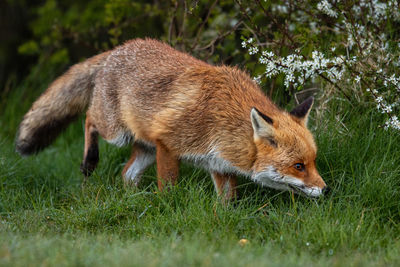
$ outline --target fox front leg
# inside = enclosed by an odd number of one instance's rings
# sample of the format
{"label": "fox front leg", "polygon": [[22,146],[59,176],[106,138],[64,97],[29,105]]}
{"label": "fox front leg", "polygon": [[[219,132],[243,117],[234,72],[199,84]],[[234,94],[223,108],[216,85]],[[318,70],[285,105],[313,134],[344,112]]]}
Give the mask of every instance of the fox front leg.
{"label": "fox front leg", "polygon": [[83,161],[80,168],[81,172],[85,175],[85,182],[92,173],[96,167],[99,160],[98,137],[98,132],[95,126],[91,121],[89,115],[87,115],[85,123],[85,139],[84,152]]}
{"label": "fox front leg", "polygon": [[162,191],[167,184],[175,185],[177,181],[179,170],[179,161],[178,157],[173,154],[162,142],[156,141],[156,156],[157,166],[158,186],[159,190]]}
{"label": "fox front leg", "polygon": [[236,198],[237,194],[236,185],[236,177],[235,175],[227,174],[223,174],[216,172],[212,172],[211,175],[217,192],[220,197],[222,198],[223,202],[226,202],[235,198]]}
{"label": "fox front leg", "polygon": [[153,148],[149,148],[142,145],[136,142],[135,142],[132,148],[131,156],[129,160],[126,164],[122,172],[123,179],[125,185],[131,185],[138,186],[139,183],[144,172],[150,165],[154,163],[155,159],[155,152]]}

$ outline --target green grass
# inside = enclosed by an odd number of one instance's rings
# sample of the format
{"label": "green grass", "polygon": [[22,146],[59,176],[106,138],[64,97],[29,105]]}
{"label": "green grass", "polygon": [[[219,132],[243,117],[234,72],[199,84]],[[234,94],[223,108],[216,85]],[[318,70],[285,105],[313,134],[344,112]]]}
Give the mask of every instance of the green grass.
{"label": "green grass", "polygon": [[[82,177],[79,170],[83,147],[83,123],[81,118],[59,137],[56,142],[43,152],[33,157],[22,158],[14,152],[13,142],[16,128],[30,101],[19,101],[23,94],[17,92],[10,97],[0,117],[0,265],[13,266],[68,265],[91,266],[95,265],[184,266],[189,264],[207,266],[230,266],[249,265],[287,266],[332,265],[339,266],[400,265],[400,136],[398,132],[384,130],[377,127],[381,119],[373,110],[352,108],[341,102],[332,103],[330,109],[320,121],[314,123],[314,132],[319,148],[318,167],[323,178],[333,189],[332,194],[320,199],[312,199],[260,187],[242,178],[239,190],[240,198],[226,207],[219,202],[208,173],[183,164],[179,184],[169,192],[157,193],[154,167],[147,171],[139,188],[124,188],[120,173],[129,155],[129,148],[118,149],[101,141],[99,166],[85,187],[81,187]],[[249,240],[248,245],[242,247],[237,242],[244,237]]]}

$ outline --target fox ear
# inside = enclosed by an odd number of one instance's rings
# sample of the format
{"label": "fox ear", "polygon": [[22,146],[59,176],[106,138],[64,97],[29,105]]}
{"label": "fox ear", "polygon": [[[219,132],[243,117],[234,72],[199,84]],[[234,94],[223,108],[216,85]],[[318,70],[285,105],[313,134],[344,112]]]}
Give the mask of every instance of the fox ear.
{"label": "fox ear", "polygon": [[313,96],[309,97],[304,101],[296,107],[290,112],[290,114],[298,119],[305,125],[307,125],[308,120],[308,116],[311,110],[314,100]]}
{"label": "fox ear", "polygon": [[251,119],[252,125],[254,132],[254,138],[258,138],[263,137],[268,139],[271,140],[271,143],[275,143],[273,140],[275,133],[274,134],[273,120],[269,117],[259,111],[255,108],[252,108],[251,113]]}

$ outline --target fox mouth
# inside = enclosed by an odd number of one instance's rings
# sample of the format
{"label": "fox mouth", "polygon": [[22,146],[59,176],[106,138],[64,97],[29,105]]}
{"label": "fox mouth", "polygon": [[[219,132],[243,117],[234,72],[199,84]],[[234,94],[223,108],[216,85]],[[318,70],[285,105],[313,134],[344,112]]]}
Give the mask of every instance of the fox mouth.
{"label": "fox mouth", "polygon": [[290,191],[292,191],[297,194],[305,196],[310,196],[308,195],[303,191],[306,187],[304,186],[298,186],[300,187],[291,184],[287,184],[287,187],[288,185]]}
{"label": "fox mouth", "polygon": [[299,194],[304,194],[302,190],[298,187],[291,184],[287,184],[287,185],[291,191],[292,191]]}
{"label": "fox mouth", "polygon": [[322,195],[322,191],[320,188],[316,187],[307,187],[304,185],[299,186],[293,185],[288,183],[287,185],[290,189],[292,191],[297,194],[309,197],[318,197]]}

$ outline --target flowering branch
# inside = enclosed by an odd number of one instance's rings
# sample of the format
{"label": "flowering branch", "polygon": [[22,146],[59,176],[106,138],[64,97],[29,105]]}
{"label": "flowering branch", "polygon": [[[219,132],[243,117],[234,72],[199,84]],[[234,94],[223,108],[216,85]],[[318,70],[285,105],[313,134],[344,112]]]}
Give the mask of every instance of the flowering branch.
{"label": "flowering branch", "polygon": [[[400,104],[400,48],[397,31],[384,30],[390,25],[400,25],[399,3],[395,0],[384,2],[373,0],[362,0],[351,6],[343,2],[323,0],[313,6],[312,2],[294,1],[285,1],[284,5],[270,4],[267,9],[260,0],[255,0],[256,5],[278,31],[282,35],[275,36],[267,33],[250,20],[250,26],[253,30],[252,37],[243,41],[241,46],[247,49],[249,55],[257,56],[259,63],[265,66],[265,71],[254,78],[259,83],[265,77],[270,79],[280,74],[284,75],[283,85],[287,87],[301,88],[311,81],[329,82],[351,102],[352,99],[348,93],[359,95],[358,99],[371,98],[376,104],[376,109],[387,116],[387,120],[384,124],[385,129],[391,128],[400,130],[400,124],[397,116]],[[252,9],[246,8],[237,0],[245,20]],[[309,22],[309,28],[304,30],[303,24]],[[304,38],[304,32],[308,32],[309,38]],[[285,21],[281,25],[278,21]],[[281,19],[276,18],[281,15]],[[311,46],[314,50],[310,51]]]}

